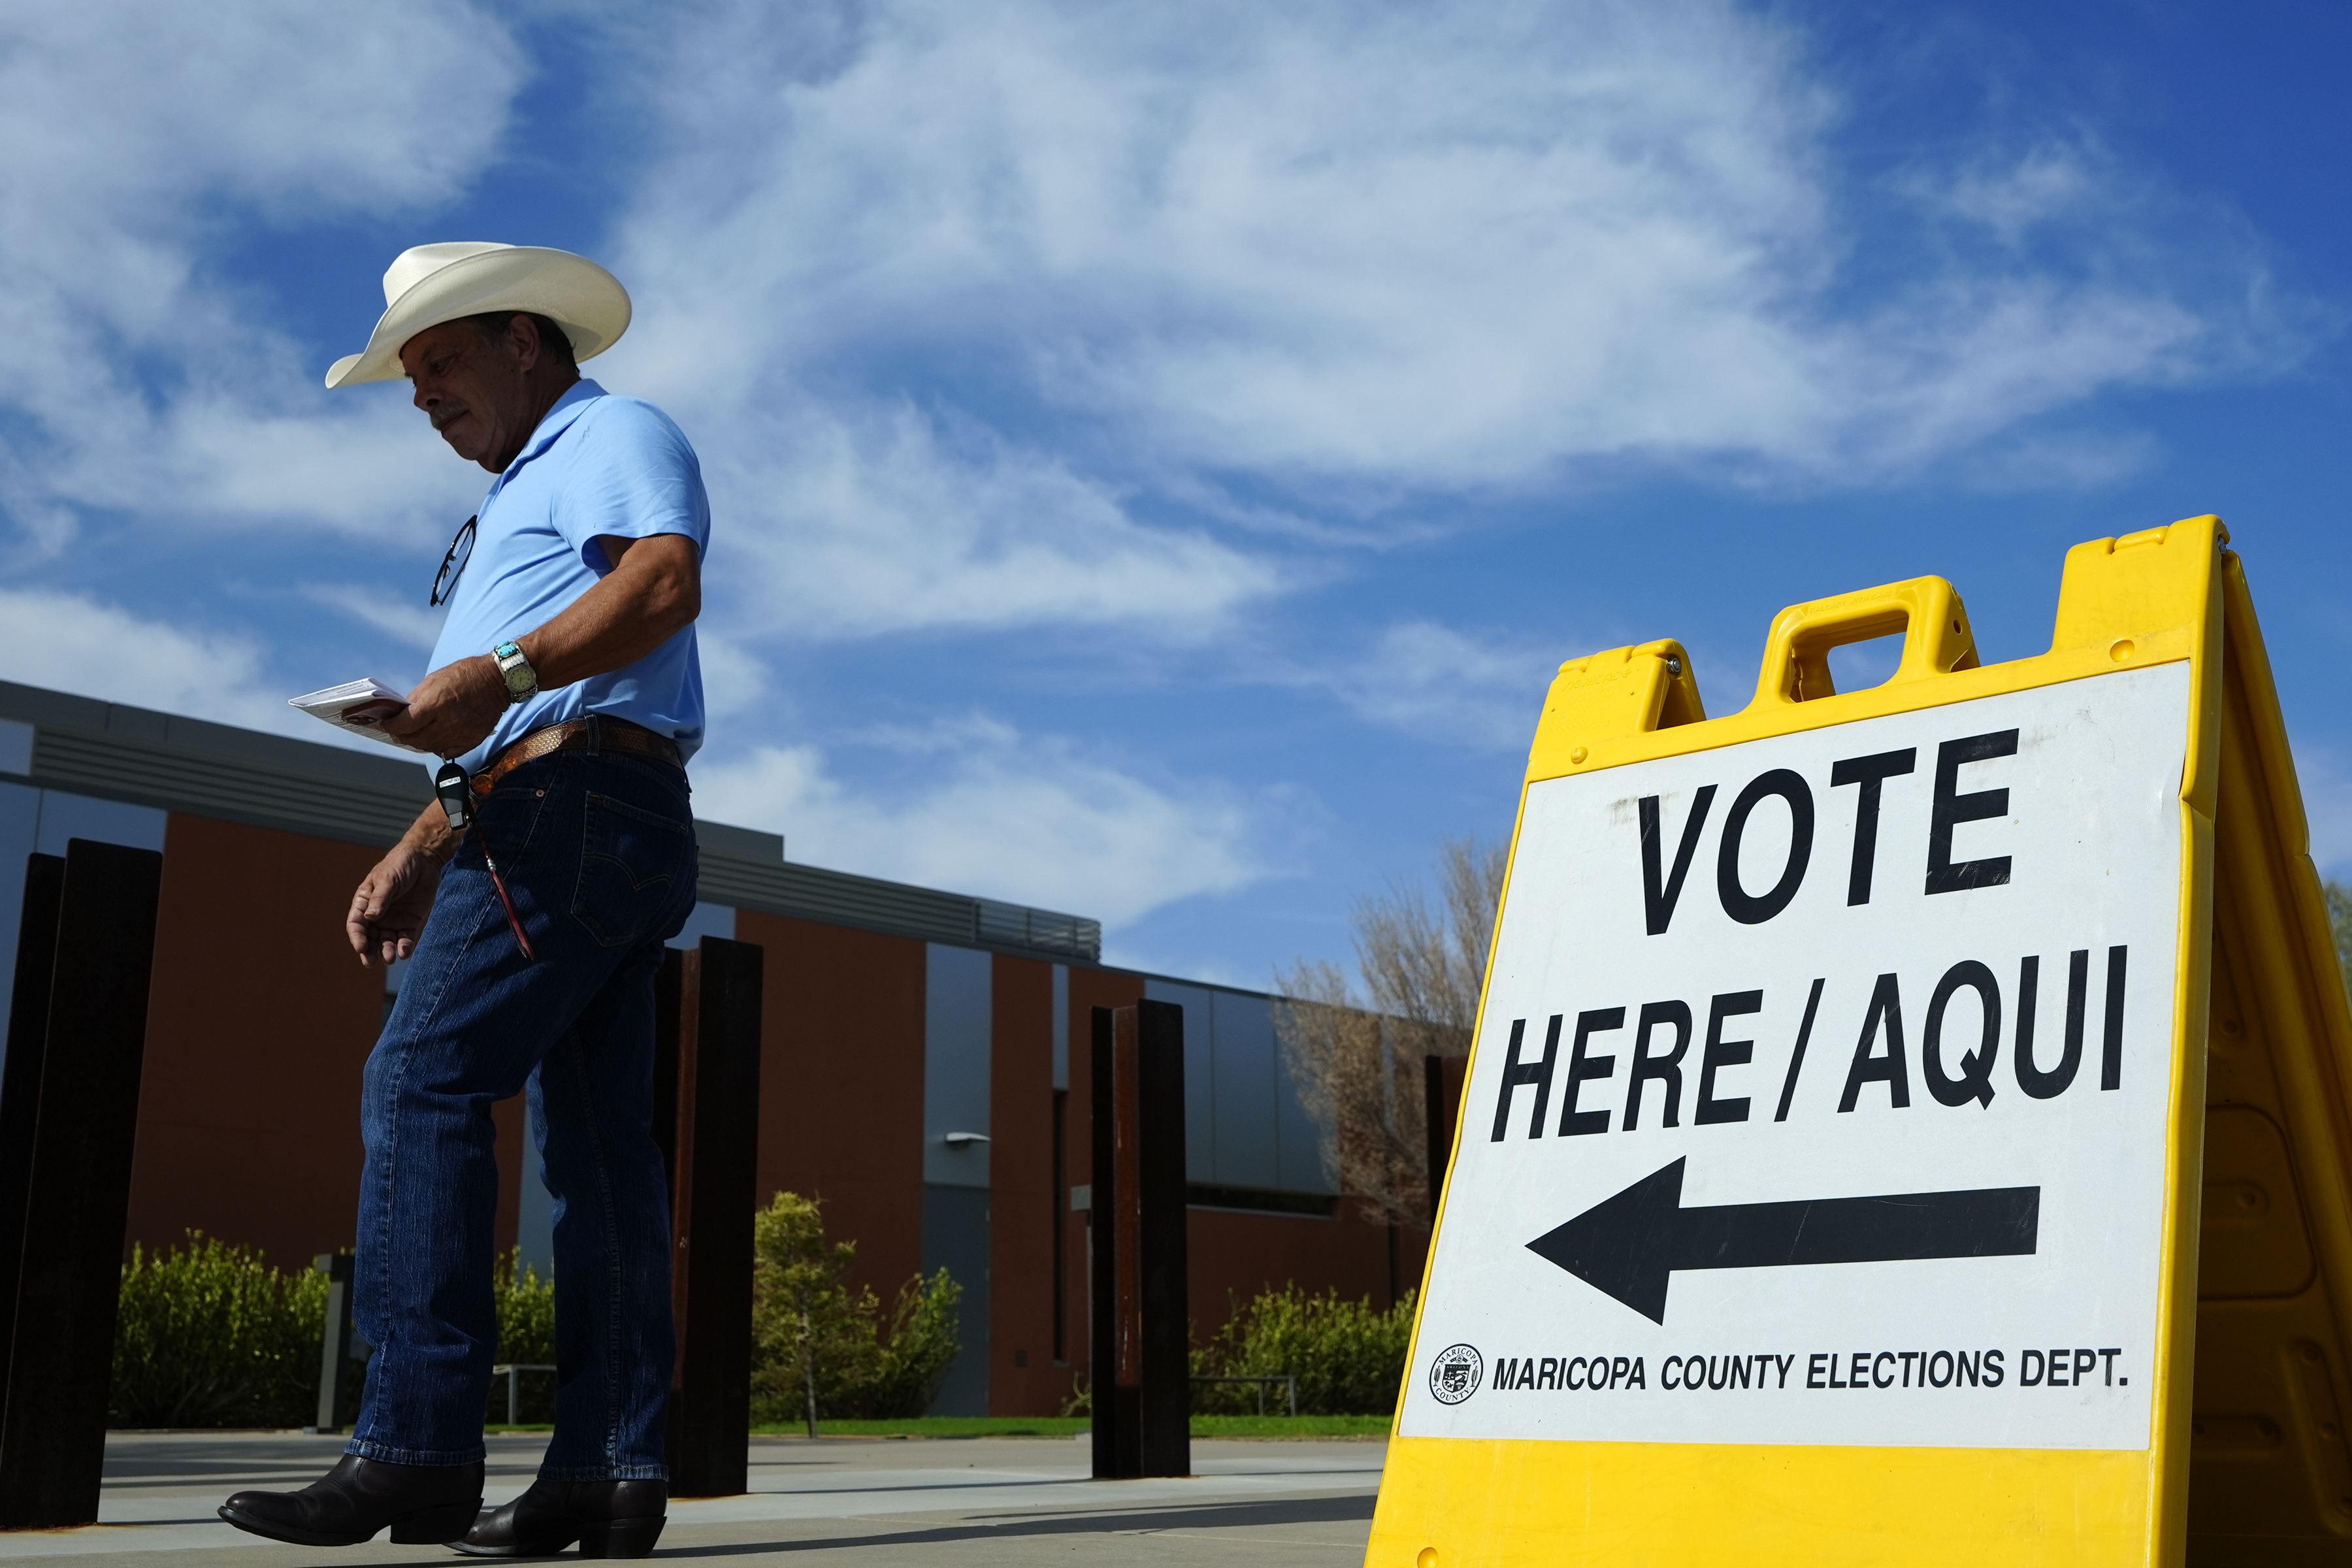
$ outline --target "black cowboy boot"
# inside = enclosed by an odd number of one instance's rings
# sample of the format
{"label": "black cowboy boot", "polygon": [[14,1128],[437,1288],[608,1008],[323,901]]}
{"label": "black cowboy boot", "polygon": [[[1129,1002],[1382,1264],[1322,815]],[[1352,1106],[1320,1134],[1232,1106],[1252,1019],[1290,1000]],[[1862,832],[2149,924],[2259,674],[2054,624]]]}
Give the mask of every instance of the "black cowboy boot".
{"label": "black cowboy boot", "polygon": [[243,1531],[286,1542],[312,1546],[340,1546],[362,1543],[388,1527],[394,1544],[448,1543],[465,1531],[480,1510],[484,1465],[415,1466],[372,1460],[347,1454],[320,1480],[296,1492],[243,1490],[233,1494],[218,1510],[220,1517]]}
{"label": "black cowboy boot", "polygon": [[657,1479],[564,1483],[539,1479],[517,1500],[482,1514],[463,1539],[449,1542],[454,1550],[478,1556],[532,1556],[555,1554],[577,1541],[583,1557],[638,1558],[649,1556],[666,1521],[667,1483]]}

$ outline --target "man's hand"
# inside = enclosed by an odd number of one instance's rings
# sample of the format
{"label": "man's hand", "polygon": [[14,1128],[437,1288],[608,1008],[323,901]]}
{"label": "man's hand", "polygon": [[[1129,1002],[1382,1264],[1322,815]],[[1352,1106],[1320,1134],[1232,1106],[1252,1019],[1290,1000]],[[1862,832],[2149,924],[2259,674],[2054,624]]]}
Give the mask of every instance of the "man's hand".
{"label": "man's hand", "polygon": [[445,863],[457,847],[457,837],[448,831],[440,805],[428,806],[403,839],[374,867],[356,889],[346,921],[347,934],[364,968],[411,957],[423,933]]}
{"label": "man's hand", "polygon": [[393,736],[447,759],[471,750],[490,733],[510,702],[509,691],[494,658],[486,654],[456,661],[433,672],[414,690],[405,709],[388,717],[381,727]]}

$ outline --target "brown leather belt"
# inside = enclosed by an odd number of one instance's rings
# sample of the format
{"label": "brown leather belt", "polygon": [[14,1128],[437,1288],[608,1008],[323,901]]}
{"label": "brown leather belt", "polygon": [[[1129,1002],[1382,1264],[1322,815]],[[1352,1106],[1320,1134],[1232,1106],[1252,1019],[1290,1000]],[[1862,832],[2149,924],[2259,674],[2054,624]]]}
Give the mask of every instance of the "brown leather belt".
{"label": "brown leather belt", "polygon": [[471,777],[471,787],[476,795],[487,795],[505,773],[523,763],[562,751],[583,750],[629,752],[682,768],[682,763],[675,742],[631,721],[605,715],[592,715],[541,728],[508,744]]}

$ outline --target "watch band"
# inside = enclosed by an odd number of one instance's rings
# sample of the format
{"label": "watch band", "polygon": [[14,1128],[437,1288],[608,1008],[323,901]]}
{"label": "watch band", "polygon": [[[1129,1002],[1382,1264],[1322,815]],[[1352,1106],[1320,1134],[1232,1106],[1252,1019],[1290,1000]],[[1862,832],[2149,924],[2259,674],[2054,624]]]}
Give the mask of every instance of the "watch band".
{"label": "watch band", "polygon": [[512,640],[505,640],[492,649],[492,656],[508,688],[510,704],[521,703],[536,694],[539,689],[537,674],[519,644]]}

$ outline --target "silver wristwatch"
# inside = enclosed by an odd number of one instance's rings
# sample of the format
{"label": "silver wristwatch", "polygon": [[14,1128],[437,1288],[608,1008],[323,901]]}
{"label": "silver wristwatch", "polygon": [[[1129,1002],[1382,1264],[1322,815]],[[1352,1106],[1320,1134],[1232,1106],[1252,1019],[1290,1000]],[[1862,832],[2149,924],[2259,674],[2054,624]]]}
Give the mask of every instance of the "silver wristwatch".
{"label": "silver wristwatch", "polygon": [[498,644],[492,651],[492,656],[508,688],[510,703],[519,704],[537,694],[539,688],[537,674],[519,644],[511,639]]}

